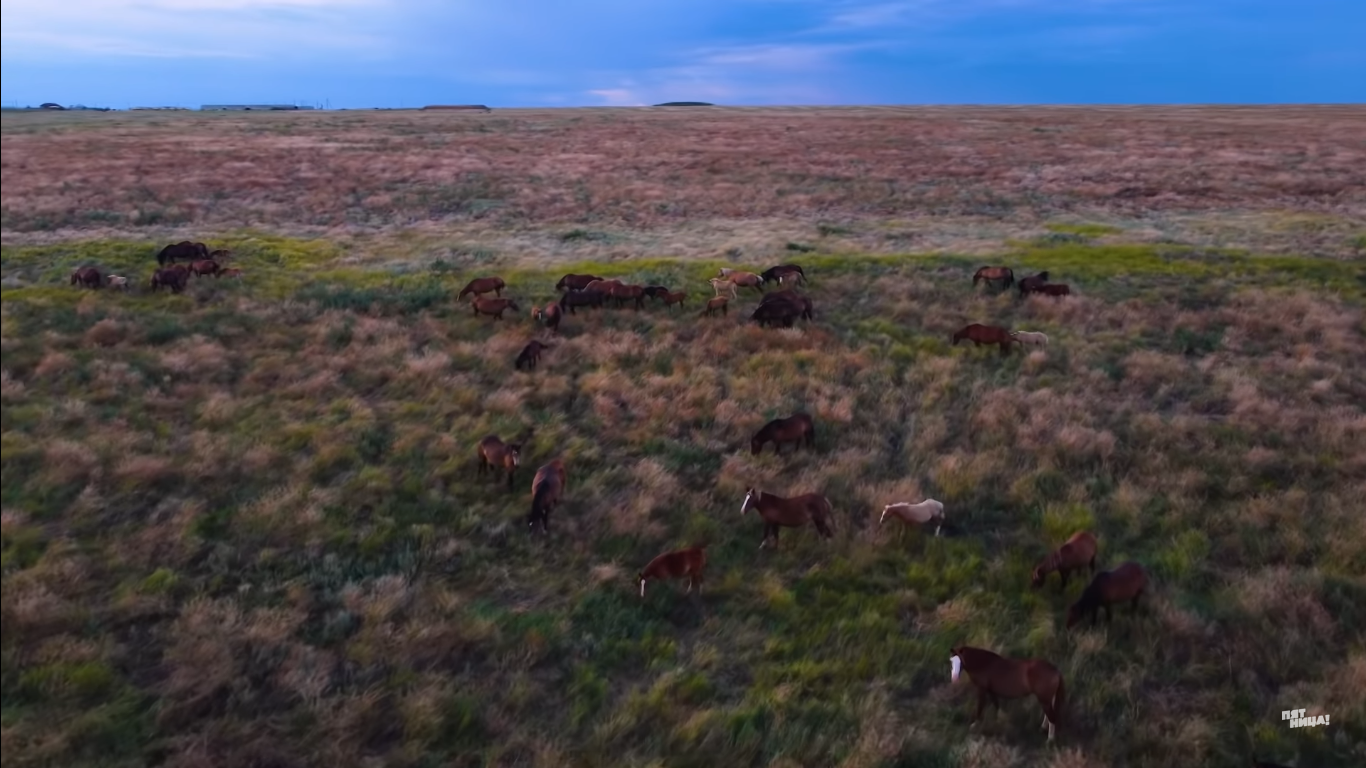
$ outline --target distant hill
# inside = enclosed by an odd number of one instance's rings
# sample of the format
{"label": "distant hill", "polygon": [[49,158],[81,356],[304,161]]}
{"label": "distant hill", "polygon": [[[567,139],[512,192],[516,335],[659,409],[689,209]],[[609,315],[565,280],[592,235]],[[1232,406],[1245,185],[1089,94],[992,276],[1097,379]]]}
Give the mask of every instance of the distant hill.
{"label": "distant hill", "polygon": [[680,101],[676,102],[669,102],[653,105],[654,106],[664,107],[685,106],[717,106],[714,104],[705,102],[691,101]]}

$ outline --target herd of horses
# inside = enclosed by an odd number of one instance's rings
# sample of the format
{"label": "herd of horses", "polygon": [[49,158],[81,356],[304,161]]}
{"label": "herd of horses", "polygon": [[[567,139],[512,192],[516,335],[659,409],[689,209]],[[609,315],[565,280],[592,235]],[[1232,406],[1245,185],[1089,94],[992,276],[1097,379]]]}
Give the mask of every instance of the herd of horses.
{"label": "herd of horses", "polygon": [[[164,288],[174,293],[183,292],[191,277],[230,277],[241,279],[243,272],[239,267],[223,267],[223,262],[231,258],[231,252],[223,249],[210,251],[203,242],[183,241],[163,247],[156,256],[158,266],[148,280],[148,287],[154,292]],[[97,289],[105,285],[124,291],[132,290],[135,280],[127,276],[112,274],[104,275],[97,267],[81,266],[70,274],[70,284],[86,288]]]}

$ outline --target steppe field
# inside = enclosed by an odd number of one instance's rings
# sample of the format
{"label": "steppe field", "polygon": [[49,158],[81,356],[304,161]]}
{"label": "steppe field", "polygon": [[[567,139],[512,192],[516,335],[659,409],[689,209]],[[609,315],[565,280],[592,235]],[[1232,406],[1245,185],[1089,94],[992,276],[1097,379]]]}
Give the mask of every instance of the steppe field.
{"label": "steppe field", "polygon": [[[1366,764],[1366,106],[1230,108],[690,108],[270,113],[3,113],[3,348],[3,766],[231,768],[380,767],[1245,768],[1252,757],[1302,768]],[[950,648],[965,644],[1054,662],[1066,681],[1064,720],[1050,744],[1034,699],[1004,700],[970,728],[977,697],[966,679],[950,683]],[[1096,533],[1101,570],[1134,559],[1152,575],[1140,607],[1067,630],[1064,617],[1090,574],[1032,589],[1032,567],[1076,530]],[[525,342],[552,335],[530,316],[568,271],[687,291],[685,306],[579,310],[532,372],[512,365]],[[759,270],[789,261],[805,267],[816,315],[786,330],[748,321],[759,294],[742,292],[725,317],[700,316],[719,267]],[[763,524],[740,506],[749,486],[785,496],[823,492],[834,506],[835,537],[784,528],[777,548],[760,549]],[[148,290],[159,248],[186,239],[229,250],[242,279],[197,277],[181,295]],[[642,600],[634,576],[657,553],[705,542],[708,574],[699,598],[678,582],[651,582]],[[815,448],[750,455],[750,437],[764,422],[800,410],[815,418]],[[560,455],[568,488],[545,536],[527,532],[533,472]],[[971,284],[981,265],[1047,272],[1074,295],[1056,299]],[[948,343],[969,322],[1047,333],[1049,346],[1010,351]],[[528,435],[513,488],[477,473],[476,442]],[[519,308],[500,320],[474,316],[458,289],[484,275],[502,275]],[[945,505],[944,533],[877,522],[885,504],[933,497]],[[82,265],[133,278],[132,290],[77,288],[68,278]],[[1329,725],[1291,729],[1281,712],[1331,716]]]}

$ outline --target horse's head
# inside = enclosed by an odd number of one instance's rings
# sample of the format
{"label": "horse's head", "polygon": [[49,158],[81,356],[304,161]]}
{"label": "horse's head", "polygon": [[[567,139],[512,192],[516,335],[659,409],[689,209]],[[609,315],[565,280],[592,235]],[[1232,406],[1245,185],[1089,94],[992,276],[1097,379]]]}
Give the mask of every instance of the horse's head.
{"label": "horse's head", "polygon": [[564,289],[567,285],[567,276],[562,278],[556,283],[555,288],[556,290],[560,290]]}
{"label": "horse's head", "polygon": [[746,513],[751,506],[757,501],[758,493],[754,488],[749,488],[747,490],[741,510],[742,515]]}

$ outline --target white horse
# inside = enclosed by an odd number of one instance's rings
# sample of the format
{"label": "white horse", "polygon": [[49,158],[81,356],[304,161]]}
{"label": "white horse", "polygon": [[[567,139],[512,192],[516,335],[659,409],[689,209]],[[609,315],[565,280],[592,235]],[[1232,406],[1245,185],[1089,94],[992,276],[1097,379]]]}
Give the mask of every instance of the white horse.
{"label": "white horse", "polygon": [[932,499],[928,499],[915,504],[904,502],[890,504],[885,506],[879,521],[879,527],[885,522],[889,514],[900,519],[907,524],[924,524],[932,520],[937,521],[935,536],[939,536],[944,520],[944,505],[939,501]]}
{"label": "white horse", "polygon": [[719,296],[723,290],[728,290],[732,298],[738,298],[738,293],[736,284],[729,280],[718,278],[713,278],[708,280],[715,290],[715,295]]}
{"label": "white horse", "polygon": [[1012,331],[1011,336],[1023,346],[1036,346],[1046,348],[1049,342],[1047,335],[1041,332],[1019,331]]}
{"label": "white horse", "polygon": [[124,291],[129,290],[129,279],[126,277],[112,274],[107,276],[107,282],[110,287],[118,288]]}

